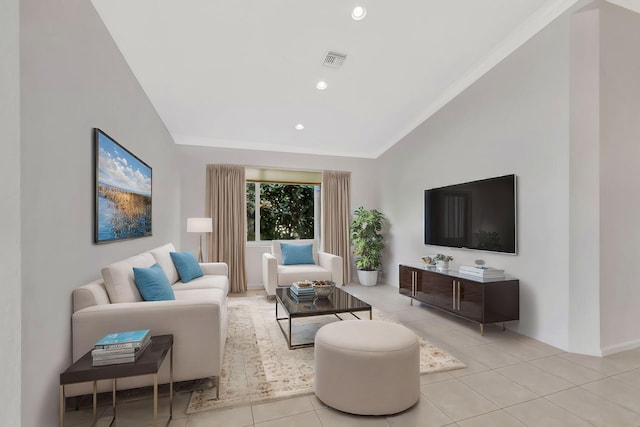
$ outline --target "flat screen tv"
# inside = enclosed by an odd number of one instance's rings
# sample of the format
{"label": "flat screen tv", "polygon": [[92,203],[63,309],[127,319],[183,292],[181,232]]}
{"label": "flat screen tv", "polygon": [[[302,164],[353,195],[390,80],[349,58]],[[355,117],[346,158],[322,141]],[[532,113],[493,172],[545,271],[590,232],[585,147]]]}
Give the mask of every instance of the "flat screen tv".
{"label": "flat screen tv", "polygon": [[508,175],[459,184],[425,190],[424,195],[424,242],[428,245],[473,249],[511,254],[517,253],[516,203],[516,175]]}

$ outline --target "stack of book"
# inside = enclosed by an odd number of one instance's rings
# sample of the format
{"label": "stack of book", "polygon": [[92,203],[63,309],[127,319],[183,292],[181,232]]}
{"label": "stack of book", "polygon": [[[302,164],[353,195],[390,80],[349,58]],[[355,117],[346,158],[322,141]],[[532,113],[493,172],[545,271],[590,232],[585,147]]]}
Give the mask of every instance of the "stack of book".
{"label": "stack of book", "polygon": [[144,329],[142,330],[120,332],[108,334],[95,344],[92,352],[93,366],[101,366],[135,362],[151,341],[150,329]]}
{"label": "stack of book", "polygon": [[505,274],[504,270],[490,267],[482,266],[461,266],[459,269],[459,273],[480,278],[487,279],[498,279],[505,278]]}
{"label": "stack of book", "polygon": [[315,296],[315,292],[312,285],[312,282],[294,282],[290,289],[291,290],[291,294],[294,299],[298,301],[303,300],[312,300]]}

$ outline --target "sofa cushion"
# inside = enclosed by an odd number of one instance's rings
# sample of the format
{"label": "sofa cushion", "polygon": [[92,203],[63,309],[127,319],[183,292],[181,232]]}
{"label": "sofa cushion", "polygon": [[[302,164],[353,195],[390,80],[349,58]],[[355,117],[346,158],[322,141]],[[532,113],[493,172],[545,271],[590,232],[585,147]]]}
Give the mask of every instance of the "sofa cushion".
{"label": "sofa cushion", "polygon": [[174,300],[175,296],[168,279],[161,266],[157,263],[148,268],[142,268],[134,267],[134,280],[139,291],[145,301],[157,301]]}
{"label": "sofa cushion", "polygon": [[309,243],[307,244],[297,244],[281,243],[282,261],[282,265],[314,264],[315,264],[313,257],[313,245]]}
{"label": "sofa cushion", "polygon": [[170,255],[170,252],[174,252],[176,251],[174,246],[171,242],[167,244],[156,248],[149,251],[153,256],[156,262],[161,266],[169,281],[171,285],[179,280],[179,275],[177,270]]}
{"label": "sofa cushion", "polygon": [[219,289],[223,291],[226,296],[229,291],[229,279],[225,276],[216,276],[206,275],[192,280],[187,283],[184,283],[180,281],[176,282],[173,286],[174,291],[178,291],[196,289]]}
{"label": "sofa cushion", "polygon": [[332,280],[331,271],[317,265],[293,265],[291,266],[278,266],[278,286],[289,286],[294,282],[308,280],[316,281],[323,280]]}
{"label": "sofa cushion", "polygon": [[184,252],[170,252],[170,255],[177,270],[181,281],[185,283],[199,277],[203,277],[203,272],[198,262],[192,252],[186,251]]}
{"label": "sofa cushion", "polygon": [[133,267],[149,267],[155,263],[155,260],[149,252],[147,252],[110,264],[102,269],[102,274],[105,286],[111,302],[115,303],[134,302],[143,300],[135,284],[133,272]]}

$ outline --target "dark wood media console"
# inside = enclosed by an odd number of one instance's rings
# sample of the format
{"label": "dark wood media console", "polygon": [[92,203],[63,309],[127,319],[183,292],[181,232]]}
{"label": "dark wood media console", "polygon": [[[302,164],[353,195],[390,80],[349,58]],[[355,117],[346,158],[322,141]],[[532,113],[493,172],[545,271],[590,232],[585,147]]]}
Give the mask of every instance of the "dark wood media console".
{"label": "dark wood media console", "polygon": [[411,304],[415,299],[429,306],[480,324],[480,333],[484,334],[484,324],[503,322],[503,330],[505,321],[519,320],[519,280],[509,277],[502,279],[487,279],[475,278],[461,274],[456,271],[439,271],[431,268],[403,265],[399,265],[399,293],[411,297]]}

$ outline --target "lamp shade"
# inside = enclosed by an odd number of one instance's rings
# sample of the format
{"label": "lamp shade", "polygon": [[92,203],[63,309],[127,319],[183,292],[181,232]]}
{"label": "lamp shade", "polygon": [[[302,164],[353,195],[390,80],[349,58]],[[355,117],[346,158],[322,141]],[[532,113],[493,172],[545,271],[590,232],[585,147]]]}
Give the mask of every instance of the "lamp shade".
{"label": "lamp shade", "polygon": [[206,232],[212,232],[212,218],[188,218],[187,225],[187,232],[197,232],[201,233]]}

